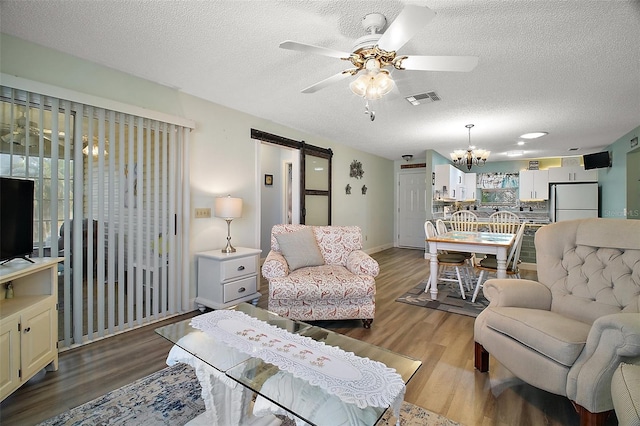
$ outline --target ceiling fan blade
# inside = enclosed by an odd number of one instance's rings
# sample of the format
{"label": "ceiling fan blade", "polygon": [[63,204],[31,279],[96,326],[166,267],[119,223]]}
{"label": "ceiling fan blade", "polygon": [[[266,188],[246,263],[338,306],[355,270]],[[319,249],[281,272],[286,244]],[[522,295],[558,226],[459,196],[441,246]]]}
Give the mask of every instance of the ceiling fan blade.
{"label": "ceiling fan blade", "polygon": [[406,5],[399,15],[387,29],[379,40],[377,46],[382,49],[389,52],[398,50],[405,44],[436,15],[434,11],[424,6],[410,5]]}
{"label": "ceiling fan blade", "polygon": [[352,54],[335,50],[317,46],[287,40],[281,43],[280,43],[279,47],[283,49],[293,50],[320,55],[342,59],[348,59]]}
{"label": "ceiling fan blade", "polygon": [[399,58],[399,69],[431,71],[447,71],[468,72],[474,69],[478,63],[478,57],[470,56],[407,56]]}
{"label": "ceiling fan blade", "polygon": [[348,77],[353,75],[351,70],[347,70],[340,73],[334,75],[302,90],[302,93],[314,93],[319,90],[331,85]]}

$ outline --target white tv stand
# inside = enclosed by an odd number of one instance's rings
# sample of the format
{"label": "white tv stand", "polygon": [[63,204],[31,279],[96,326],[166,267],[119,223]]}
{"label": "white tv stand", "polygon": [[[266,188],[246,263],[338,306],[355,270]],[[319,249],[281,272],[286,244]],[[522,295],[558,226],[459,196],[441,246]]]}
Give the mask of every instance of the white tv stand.
{"label": "white tv stand", "polygon": [[[57,327],[58,318],[57,307],[57,294],[58,263],[64,258],[34,258],[32,263],[22,259],[16,259],[0,266],[0,402],[45,367],[50,371],[58,370]],[[10,282],[13,287],[13,298],[6,299],[6,286]]]}

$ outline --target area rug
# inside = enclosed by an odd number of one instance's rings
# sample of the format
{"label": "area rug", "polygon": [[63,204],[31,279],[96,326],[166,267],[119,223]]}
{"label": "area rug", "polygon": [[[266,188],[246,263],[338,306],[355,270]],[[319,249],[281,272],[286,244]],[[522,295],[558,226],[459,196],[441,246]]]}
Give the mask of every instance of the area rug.
{"label": "area rug", "polygon": [[[118,425],[123,426],[143,425],[148,426],[162,425],[179,426],[185,424],[205,411],[204,403],[200,396],[201,389],[192,367],[185,364],[177,364],[166,368],[57,416],[42,422],[38,426]],[[412,404],[406,402],[401,406],[400,426],[458,426],[456,422]],[[377,424],[379,426],[392,426],[396,424],[395,419],[389,410]],[[282,417],[282,426],[295,426],[295,421]]]}
{"label": "area rug", "polygon": [[489,305],[489,301],[482,295],[481,289],[474,303],[471,302],[472,292],[466,292],[466,300],[462,298],[459,289],[454,286],[439,286],[438,291],[438,296],[436,300],[432,300],[430,293],[425,293],[424,290],[428,279],[425,279],[416,286],[400,297],[396,301],[413,305],[444,311],[468,316],[475,317]]}
{"label": "area rug", "polygon": [[204,402],[201,397],[201,388],[192,367],[185,364],[177,364],[159,371],[113,391],[43,422],[38,426],[121,425],[183,425],[205,411]]}

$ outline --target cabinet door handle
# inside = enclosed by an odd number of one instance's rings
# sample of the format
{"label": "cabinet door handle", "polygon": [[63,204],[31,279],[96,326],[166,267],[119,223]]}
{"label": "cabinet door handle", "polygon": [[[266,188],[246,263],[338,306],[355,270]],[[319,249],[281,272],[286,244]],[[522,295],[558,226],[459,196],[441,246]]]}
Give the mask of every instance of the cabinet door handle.
{"label": "cabinet door handle", "polygon": [[238,293],[241,293],[245,291],[246,289],[245,287],[241,287],[238,289]]}
{"label": "cabinet door handle", "polygon": [[237,270],[237,271],[241,271],[245,270],[245,267],[242,265],[238,267]]}

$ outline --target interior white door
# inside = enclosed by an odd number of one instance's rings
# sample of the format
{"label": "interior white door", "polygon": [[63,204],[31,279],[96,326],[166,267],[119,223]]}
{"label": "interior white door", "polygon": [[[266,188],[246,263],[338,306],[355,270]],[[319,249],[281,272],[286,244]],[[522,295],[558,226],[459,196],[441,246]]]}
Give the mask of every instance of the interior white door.
{"label": "interior white door", "polygon": [[424,171],[418,172],[405,172],[399,174],[399,191],[397,223],[398,235],[398,246],[424,249],[425,240],[424,227],[424,222],[426,219],[426,175]]}

